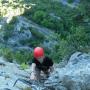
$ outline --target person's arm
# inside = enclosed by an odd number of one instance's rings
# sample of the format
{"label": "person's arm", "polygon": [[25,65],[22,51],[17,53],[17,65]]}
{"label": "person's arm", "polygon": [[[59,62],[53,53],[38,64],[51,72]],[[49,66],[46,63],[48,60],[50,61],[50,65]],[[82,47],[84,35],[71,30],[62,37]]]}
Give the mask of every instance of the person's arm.
{"label": "person's arm", "polygon": [[50,61],[50,72],[51,74],[54,70],[53,64],[53,60],[51,58]]}
{"label": "person's arm", "polygon": [[54,67],[52,66],[50,66],[50,72],[52,73],[54,71]]}
{"label": "person's arm", "polygon": [[32,72],[36,72],[35,71],[36,64],[34,63],[32,63],[31,70]]}
{"label": "person's arm", "polygon": [[31,74],[30,79],[32,80],[36,80],[36,75],[35,77],[36,73],[35,70],[36,64],[34,63],[32,63],[31,70]]}

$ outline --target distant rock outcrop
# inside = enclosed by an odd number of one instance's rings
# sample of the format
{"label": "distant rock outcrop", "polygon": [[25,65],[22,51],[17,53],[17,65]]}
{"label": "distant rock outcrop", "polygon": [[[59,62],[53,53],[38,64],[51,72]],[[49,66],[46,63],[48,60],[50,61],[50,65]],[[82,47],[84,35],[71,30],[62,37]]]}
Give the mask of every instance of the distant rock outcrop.
{"label": "distant rock outcrop", "polygon": [[[33,51],[32,50],[32,45],[30,46],[30,41],[33,42],[35,40],[36,36],[32,34],[31,30],[32,29],[34,29],[34,31],[32,30],[34,32],[35,32],[41,36],[45,37],[42,43],[41,41],[40,44],[41,44],[45,47],[52,49],[54,45],[55,46],[57,44],[57,40],[56,42],[57,37],[56,37],[54,32],[51,30],[47,28],[41,26],[37,24],[31,20],[29,20],[23,16],[16,16],[14,19],[15,19],[15,23],[14,20],[12,18],[13,23],[14,21],[13,25],[13,28],[12,33],[8,32],[9,36],[8,34],[7,36],[7,32],[5,32],[10,30],[5,30],[8,28],[5,28],[5,25],[7,25],[7,19],[10,17],[6,17],[2,18],[2,20],[0,22],[0,30],[1,28],[0,35],[0,42],[4,43],[6,47],[7,46],[8,46],[13,49],[15,50],[19,49],[17,50],[21,50],[21,48],[25,50]],[[28,41],[29,45],[25,43],[26,41],[27,43]],[[5,40],[5,36],[6,38],[7,40]],[[12,25],[12,23],[9,24]],[[39,38],[36,39],[39,40]],[[8,38],[6,37],[8,36],[8,37]],[[23,44],[24,42],[24,46]]]}

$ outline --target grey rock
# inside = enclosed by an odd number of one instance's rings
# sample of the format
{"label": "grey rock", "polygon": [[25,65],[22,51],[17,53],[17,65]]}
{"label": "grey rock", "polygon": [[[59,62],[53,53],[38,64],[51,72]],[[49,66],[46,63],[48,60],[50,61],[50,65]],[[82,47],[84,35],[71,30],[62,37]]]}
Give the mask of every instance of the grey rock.
{"label": "grey rock", "polygon": [[18,78],[25,78],[30,76],[30,68],[29,70],[25,69],[27,70],[22,70],[20,69],[20,65],[19,65],[16,63],[12,63],[5,61],[6,60],[2,57],[0,57],[0,90],[21,90],[22,87],[23,89],[27,87],[31,87],[25,83],[19,81],[16,85],[16,86],[13,87],[13,86],[15,82]]}
{"label": "grey rock", "polygon": [[[53,87],[51,86],[54,86],[56,87],[55,88],[60,87],[62,86],[68,90],[90,90],[90,55],[89,55],[85,53],[77,52],[72,55],[71,56],[66,66],[61,68],[59,67],[57,67],[53,73],[52,73],[50,78],[49,76],[49,79],[45,82],[47,87],[49,86]],[[56,83],[54,84],[54,82],[58,82]],[[58,84],[59,83],[61,84]],[[55,85],[58,85],[56,86]]]}
{"label": "grey rock", "polygon": [[[46,81],[42,83],[38,82],[37,84],[33,84],[30,86],[27,82],[29,81],[22,81],[26,79],[26,78],[29,79],[30,75],[30,70],[31,72],[30,68],[26,69],[27,70],[22,70],[20,69],[20,65],[19,65],[15,62],[12,63],[5,61],[6,60],[2,57],[0,57],[0,90],[21,90],[27,87],[33,88],[31,89],[34,90],[90,90],[90,55],[89,55],[85,53],[77,52],[72,55],[71,56],[67,64],[61,67],[58,65],[56,66],[54,71]],[[17,83],[16,80],[17,80],[18,80]],[[16,83],[15,85],[15,81]]]}

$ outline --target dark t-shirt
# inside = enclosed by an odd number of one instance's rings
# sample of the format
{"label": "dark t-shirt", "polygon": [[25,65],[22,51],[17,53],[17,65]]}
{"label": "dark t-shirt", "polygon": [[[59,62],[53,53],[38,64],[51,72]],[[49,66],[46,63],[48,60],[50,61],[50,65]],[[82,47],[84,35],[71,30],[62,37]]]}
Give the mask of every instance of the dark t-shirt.
{"label": "dark t-shirt", "polygon": [[49,69],[49,67],[53,65],[53,63],[52,59],[48,57],[44,57],[44,59],[42,63],[40,63],[37,59],[33,58],[32,61],[32,63],[35,63],[37,68],[43,71],[45,71]]}

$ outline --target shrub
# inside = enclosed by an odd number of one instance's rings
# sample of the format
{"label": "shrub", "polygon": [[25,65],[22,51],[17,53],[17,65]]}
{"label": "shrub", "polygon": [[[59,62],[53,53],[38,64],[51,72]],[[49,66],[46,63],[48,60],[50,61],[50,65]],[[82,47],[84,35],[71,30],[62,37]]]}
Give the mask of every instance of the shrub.
{"label": "shrub", "polygon": [[6,24],[5,27],[4,34],[4,38],[3,36],[4,40],[8,40],[8,37],[9,39],[12,35],[14,28],[15,27],[11,24]]}
{"label": "shrub", "polygon": [[28,68],[28,65],[24,63],[23,62],[20,66],[21,70],[22,68],[23,70]]}
{"label": "shrub", "polygon": [[32,59],[32,53],[23,51],[18,51],[14,53],[14,57],[17,62],[20,63],[26,62],[26,63],[30,60]]}
{"label": "shrub", "polygon": [[30,88],[26,88],[23,90],[33,90]]}
{"label": "shrub", "polygon": [[66,58],[64,59],[68,59],[69,56],[76,51],[87,52],[85,53],[90,52],[90,47],[89,46],[90,44],[89,39],[90,41],[90,36],[88,35],[89,31],[87,34],[87,30],[81,26],[77,26],[79,27],[75,27],[71,28],[71,33],[69,34],[68,35],[65,39],[62,38],[61,40],[61,36],[57,39],[61,41],[54,47],[54,48],[50,55],[50,57],[52,57],[55,62],[59,62],[63,59]]}
{"label": "shrub", "polygon": [[21,39],[20,44],[25,45],[32,47],[34,47],[38,46],[41,42],[41,41],[37,39],[34,39],[30,38],[32,39],[22,40]]}
{"label": "shrub", "polygon": [[73,3],[75,1],[73,0],[68,0],[68,3]]}
{"label": "shrub", "polygon": [[37,22],[38,23],[39,23],[47,16],[46,12],[38,10],[38,11],[35,12],[32,18],[33,18],[33,20]]}
{"label": "shrub", "polygon": [[37,39],[41,41],[43,41],[45,38],[43,34],[42,34],[37,30],[33,28],[30,28],[30,30],[33,36]]}
{"label": "shrub", "polygon": [[[3,46],[0,44],[0,56],[4,56],[6,58],[7,61],[12,62],[13,60],[16,60],[18,63],[23,64],[21,65],[23,67],[25,66],[25,68],[28,61],[32,60],[33,56],[32,56],[32,52],[29,51],[22,50],[21,51],[19,50],[19,51],[14,51],[11,48],[8,48],[8,47],[4,47],[4,45]],[[26,63],[26,64],[25,64]],[[24,65],[25,64],[25,65]]]}
{"label": "shrub", "polygon": [[52,59],[53,59],[55,63],[61,62],[63,59],[67,59],[69,55],[73,52],[74,52],[74,50],[72,46],[71,48],[66,40],[61,40],[59,44],[55,46],[55,47],[51,53],[50,57],[52,57]]}
{"label": "shrub", "polygon": [[33,37],[29,39],[23,40],[22,40],[19,42],[23,45],[27,45],[31,47],[35,47],[41,44],[39,43],[42,43],[44,41],[45,37],[45,36],[37,30],[33,28],[30,28],[30,32],[31,32]]}
{"label": "shrub", "polygon": [[41,23],[42,25],[48,28],[50,28],[54,29],[55,23],[52,22],[52,20],[51,22],[49,18],[47,18],[41,21]]}
{"label": "shrub", "polygon": [[12,62],[14,58],[14,56],[12,50],[13,49],[3,47],[1,48],[0,49],[0,55],[5,57],[8,61]]}
{"label": "shrub", "polygon": [[77,50],[81,50],[80,47],[84,47],[83,48],[88,45],[86,44],[90,42],[88,41],[90,37],[88,37],[88,36],[85,29],[82,27],[80,26],[72,29],[74,30],[72,31],[73,33],[72,34],[67,36],[67,39],[68,43],[69,43],[74,46]]}

